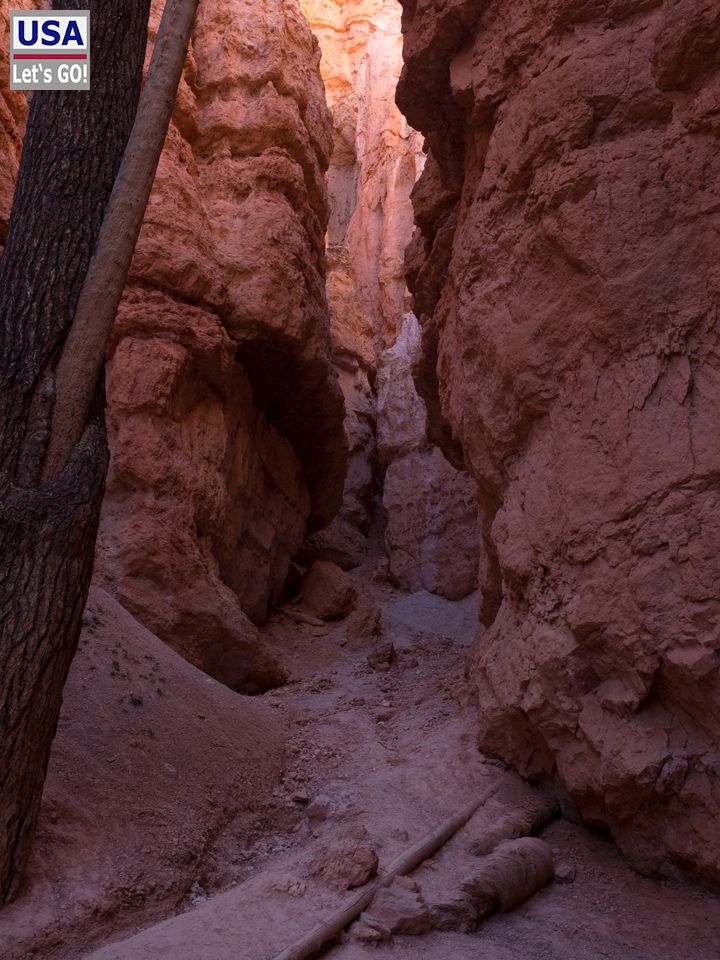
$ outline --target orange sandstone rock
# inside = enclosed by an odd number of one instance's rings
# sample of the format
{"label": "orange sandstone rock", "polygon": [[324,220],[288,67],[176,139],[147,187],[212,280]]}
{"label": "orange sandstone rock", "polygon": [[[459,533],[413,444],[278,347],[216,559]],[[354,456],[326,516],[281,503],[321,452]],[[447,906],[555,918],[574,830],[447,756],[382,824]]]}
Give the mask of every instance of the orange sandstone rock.
{"label": "orange sandstone rock", "polygon": [[[321,69],[334,124],[334,150],[329,170],[328,289],[335,357],[346,402],[350,457],[342,509],[334,522],[305,545],[303,559],[327,558],[349,569],[364,560],[380,474],[387,471],[383,506],[388,522],[385,542],[395,580],[406,589],[434,589],[449,596],[463,596],[475,588],[477,577],[477,522],[473,481],[431,453],[425,434],[425,412],[409,374],[415,342],[405,332],[408,295],[404,273],[404,254],[413,231],[410,193],[425,162],[420,135],[406,124],[395,103],[395,89],[401,66],[400,6],[393,0],[301,0],[322,49]],[[406,434],[408,417],[413,418],[412,438],[404,444],[388,438]],[[393,461],[416,452],[411,468]]]}
{"label": "orange sandstone rock", "polygon": [[230,2],[201,8],[175,110],[109,354],[108,397],[113,458],[99,539],[97,577],[142,621],[199,666],[235,688],[251,692],[280,682],[284,672],[260,647],[256,629],[280,597],[289,563],[307,533],[329,523],[340,505],[346,464],[343,400],[331,362],[329,321],[325,292],[324,234],[327,218],[324,176],[331,147],[331,128],[318,69],[319,51],[296,3],[268,0],[251,6]]}

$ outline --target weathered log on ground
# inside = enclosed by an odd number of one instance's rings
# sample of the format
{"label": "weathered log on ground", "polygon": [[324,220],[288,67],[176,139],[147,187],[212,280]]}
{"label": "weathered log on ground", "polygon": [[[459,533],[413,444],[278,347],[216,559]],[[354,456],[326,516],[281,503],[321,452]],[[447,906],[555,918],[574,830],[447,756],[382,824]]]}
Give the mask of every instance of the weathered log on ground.
{"label": "weathered log on ground", "polygon": [[396,858],[382,875],[345,904],[327,920],[318,925],[315,929],[282,952],[276,956],[273,960],[305,960],[337,936],[352,922],[356,919],[371,902],[378,890],[391,884],[396,877],[409,873],[439,849],[467,823],[482,805],[488,801],[495,791],[492,791],[482,799],[475,801],[458,814],[446,821],[436,830]]}
{"label": "weathered log on ground", "polygon": [[482,859],[476,872],[461,884],[461,889],[475,910],[479,921],[499,910],[505,912],[520,904],[551,882],[554,876],[554,866],[552,850],[544,841],[534,837],[526,837],[501,843],[493,853]]}

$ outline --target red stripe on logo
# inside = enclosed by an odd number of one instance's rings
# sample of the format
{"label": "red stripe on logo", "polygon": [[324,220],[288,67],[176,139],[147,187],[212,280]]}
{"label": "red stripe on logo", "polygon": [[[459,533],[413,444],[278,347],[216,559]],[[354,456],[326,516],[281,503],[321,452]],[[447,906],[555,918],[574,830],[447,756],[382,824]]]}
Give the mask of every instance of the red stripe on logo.
{"label": "red stripe on logo", "polygon": [[42,54],[13,54],[13,60],[87,60],[87,54]]}

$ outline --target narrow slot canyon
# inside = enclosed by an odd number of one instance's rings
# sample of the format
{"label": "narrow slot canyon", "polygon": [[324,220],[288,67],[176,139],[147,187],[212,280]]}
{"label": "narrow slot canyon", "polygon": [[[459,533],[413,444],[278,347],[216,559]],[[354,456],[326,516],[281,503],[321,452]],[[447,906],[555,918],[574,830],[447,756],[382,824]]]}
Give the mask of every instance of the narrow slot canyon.
{"label": "narrow slot canyon", "polygon": [[[64,692],[34,845],[17,898],[0,910],[0,960],[272,960],[341,908],[401,855],[473,802],[479,805],[441,848],[391,883],[309,957],[391,960],[717,960],[720,944],[720,351],[718,340],[720,193],[720,12],[695,0],[551,0],[543,6],[474,0],[201,0],[168,134],[106,357],[105,414],[111,456],[80,643]],[[10,3],[0,0],[0,255],[6,242],[31,97],[8,87]],[[152,0],[146,70],[164,3]],[[12,10],[48,6],[16,0]]]}

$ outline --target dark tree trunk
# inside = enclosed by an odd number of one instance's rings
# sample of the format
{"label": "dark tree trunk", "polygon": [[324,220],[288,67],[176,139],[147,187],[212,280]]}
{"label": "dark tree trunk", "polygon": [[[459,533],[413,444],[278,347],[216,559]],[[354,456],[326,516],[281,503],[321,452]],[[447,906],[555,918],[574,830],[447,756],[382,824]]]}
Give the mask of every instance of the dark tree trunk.
{"label": "dark tree trunk", "polygon": [[54,371],[67,336],[136,111],[146,44],[150,0],[55,0],[55,8],[91,10],[92,80],[91,92],[44,92],[33,97],[5,252],[0,262],[0,904],[15,896],[35,828],[52,740],[55,734],[65,680],[76,648],[92,569],[93,553],[108,457],[101,400],[98,394],[84,433],[67,467],[52,482],[40,483],[42,465],[47,449],[54,394]]}

